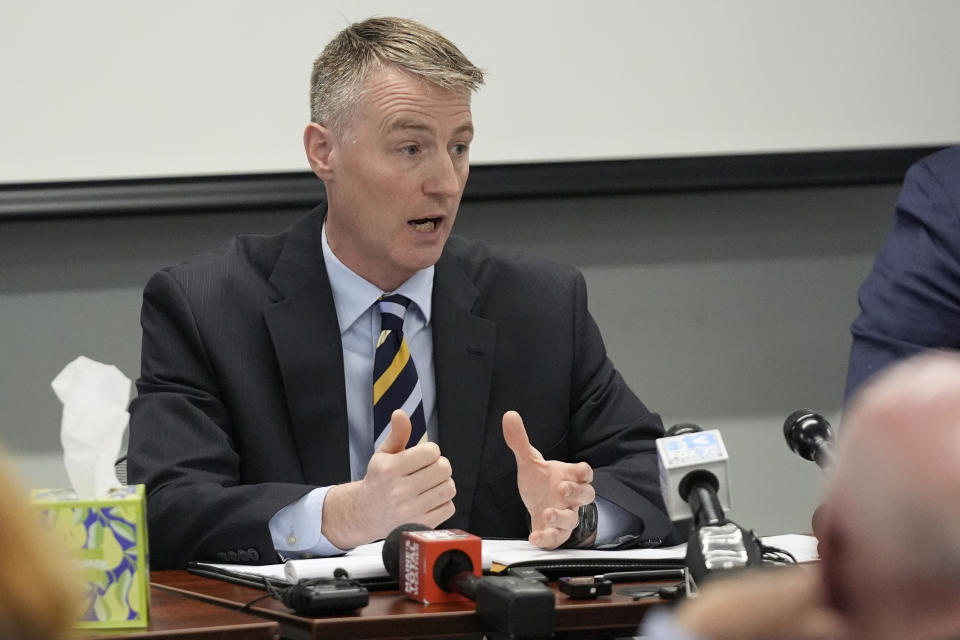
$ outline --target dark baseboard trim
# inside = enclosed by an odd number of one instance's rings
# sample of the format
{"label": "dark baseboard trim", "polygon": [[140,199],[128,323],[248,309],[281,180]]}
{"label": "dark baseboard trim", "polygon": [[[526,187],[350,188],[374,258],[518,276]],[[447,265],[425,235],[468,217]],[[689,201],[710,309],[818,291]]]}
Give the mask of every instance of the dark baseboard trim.
{"label": "dark baseboard trim", "polygon": [[[944,146],[921,147],[595,161],[483,165],[473,165],[463,201],[723,190],[899,183],[910,164]],[[309,172],[7,184],[0,184],[0,221],[24,219],[268,210],[308,210],[323,197],[322,184]]]}

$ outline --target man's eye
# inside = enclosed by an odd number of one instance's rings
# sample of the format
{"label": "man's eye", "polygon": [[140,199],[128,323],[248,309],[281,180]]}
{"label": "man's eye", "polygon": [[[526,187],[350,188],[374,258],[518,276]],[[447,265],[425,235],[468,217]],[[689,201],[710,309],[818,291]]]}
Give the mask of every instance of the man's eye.
{"label": "man's eye", "polygon": [[420,151],[419,145],[406,145],[408,146],[402,147],[401,152],[406,155],[411,156],[417,155]]}
{"label": "man's eye", "polygon": [[461,156],[466,154],[469,148],[467,144],[458,144],[453,146],[452,150],[455,155]]}

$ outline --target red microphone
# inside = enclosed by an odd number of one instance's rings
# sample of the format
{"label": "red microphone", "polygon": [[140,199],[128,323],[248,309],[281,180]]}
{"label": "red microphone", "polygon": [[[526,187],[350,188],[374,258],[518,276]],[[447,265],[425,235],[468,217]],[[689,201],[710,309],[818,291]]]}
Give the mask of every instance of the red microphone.
{"label": "red microphone", "polygon": [[458,529],[438,530],[407,530],[399,531],[399,541],[391,542],[389,536],[383,547],[383,556],[391,555],[399,560],[398,581],[401,589],[408,598],[425,603],[431,603],[473,600],[476,590],[475,581],[481,578],[482,539]]}
{"label": "red microphone", "polygon": [[393,530],[383,543],[382,554],[384,566],[408,598],[425,603],[460,601],[475,601],[478,625],[486,633],[512,638],[553,637],[555,626],[554,614],[555,596],[549,587],[536,581],[510,576],[481,576],[482,540],[478,537],[457,529],[435,530],[420,524],[405,524]]}

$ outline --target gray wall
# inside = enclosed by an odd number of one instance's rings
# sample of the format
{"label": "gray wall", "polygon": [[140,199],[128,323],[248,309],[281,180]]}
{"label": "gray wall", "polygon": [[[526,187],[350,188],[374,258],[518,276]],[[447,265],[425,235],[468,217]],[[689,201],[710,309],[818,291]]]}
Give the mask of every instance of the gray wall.
{"label": "gray wall", "polygon": [[[524,248],[530,252],[579,266],[588,280],[591,308],[603,332],[612,359],[641,398],[669,424],[688,421],[722,429],[731,456],[730,469],[735,519],[766,534],[809,530],[809,516],[818,501],[821,479],[815,466],[789,453],[781,436],[782,419],[795,408],[811,407],[836,420],[840,409],[849,340],[848,326],[856,312],[856,292],[887,232],[897,186],[869,186],[470,203],[463,205],[456,232]],[[269,232],[283,228],[299,215],[285,212],[0,222],[0,440],[11,453],[27,486],[61,486],[67,482],[59,457],[60,405],[48,384],[62,367],[79,354],[117,365],[132,379],[138,374],[140,290],[151,273],[163,265],[217,245],[236,232]]]}

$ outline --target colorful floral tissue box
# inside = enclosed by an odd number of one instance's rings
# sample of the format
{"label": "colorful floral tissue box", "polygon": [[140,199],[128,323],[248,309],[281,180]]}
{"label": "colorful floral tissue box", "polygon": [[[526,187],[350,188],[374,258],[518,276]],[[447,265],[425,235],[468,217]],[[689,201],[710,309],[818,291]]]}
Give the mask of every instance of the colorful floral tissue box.
{"label": "colorful floral tissue box", "polygon": [[82,577],[86,582],[82,610],[77,627],[89,628],[146,627],[148,622],[149,598],[149,568],[144,485],[132,485],[114,489],[103,499],[80,499],[69,489],[36,489],[31,492],[31,501],[40,508],[44,519],[64,540],[73,554]]}

